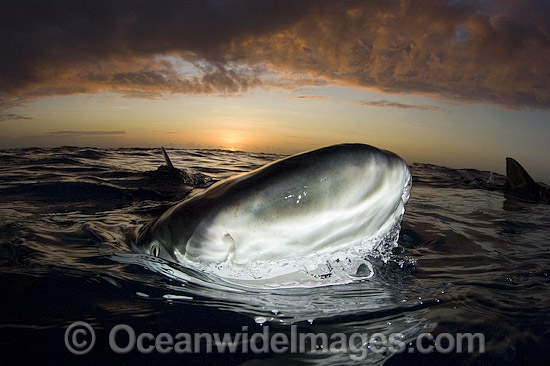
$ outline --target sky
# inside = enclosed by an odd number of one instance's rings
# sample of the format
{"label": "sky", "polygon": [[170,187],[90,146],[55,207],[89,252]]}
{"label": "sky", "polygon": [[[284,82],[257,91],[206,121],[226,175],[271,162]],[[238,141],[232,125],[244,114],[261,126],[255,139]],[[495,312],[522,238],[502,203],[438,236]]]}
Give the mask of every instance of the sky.
{"label": "sky", "polygon": [[296,1],[214,0],[192,1],[100,0],[80,1],[58,0],[5,0],[0,3],[0,148],[59,146],[210,148],[289,154],[343,142],[362,142],[395,152],[409,163],[424,162],[459,168],[474,168],[505,173],[505,156],[515,157],[536,180],[550,183],[549,151],[550,117],[550,2],[543,0],[472,0]]}

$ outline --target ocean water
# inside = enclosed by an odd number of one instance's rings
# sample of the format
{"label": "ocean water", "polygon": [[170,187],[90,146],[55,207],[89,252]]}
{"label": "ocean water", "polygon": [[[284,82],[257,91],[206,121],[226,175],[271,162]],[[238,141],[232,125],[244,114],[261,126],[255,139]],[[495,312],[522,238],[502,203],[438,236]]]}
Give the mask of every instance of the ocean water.
{"label": "ocean water", "polygon": [[[345,285],[286,289],[250,289],[231,286],[204,273],[147,256],[132,253],[130,246],[140,228],[178,201],[201,190],[217,180],[264,165],[280,156],[216,150],[169,150],[174,165],[190,174],[169,176],[156,169],[164,163],[159,149],[107,149],[63,147],[0,150],[0,360],[1,365],[62,362],[89,364],[128,362],[139,364],[210,364],[385,365],[415,364],[550,365],[550,205],[521,202],[502,193],[503,175],[475,170],[457,170],[426,164],[412,164],[413,184],[398,243],[384,259],[368,257],[373,273],[368,279]],[[471,351],[458,346],[460,334],[476,334]],[[214,336],[235,340],[235,350],[219,349]],[[75,331],[74,322],[86,322],[96,336]],[[85,348],[94,345],[83,356],[72,353]]]}

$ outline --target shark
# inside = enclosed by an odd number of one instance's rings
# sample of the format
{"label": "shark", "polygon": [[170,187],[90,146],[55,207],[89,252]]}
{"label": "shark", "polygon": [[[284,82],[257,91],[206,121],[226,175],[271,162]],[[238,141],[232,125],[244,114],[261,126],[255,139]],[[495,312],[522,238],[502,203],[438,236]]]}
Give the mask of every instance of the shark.
{"label": "shark", "polygon": [[[205,268],[214,272],[218,271],[223,278],[258,279],[282,276],[298,270],[289,262],[307,266],[312,258],[356,248],[372,248],[391,235],[400,224],[412,185],[412,178],[406,163],[394,153],[364,144],[340,144],[306,152],[281,159],[260,168],[219,181],[203,191],[173,206],[141,230],[133,247],[136,252],[150,255],[186,266]],[[168,166],[169,160],[164,152]]]}

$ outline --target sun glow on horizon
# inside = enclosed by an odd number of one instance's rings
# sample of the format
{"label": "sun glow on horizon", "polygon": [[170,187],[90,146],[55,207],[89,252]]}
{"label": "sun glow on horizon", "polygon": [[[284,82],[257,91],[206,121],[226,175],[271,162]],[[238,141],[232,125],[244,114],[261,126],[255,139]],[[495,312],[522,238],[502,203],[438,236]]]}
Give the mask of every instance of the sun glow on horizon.
{"label": "sun glow on horizon", "polygon": [[247,150],[243,146],[249,145],[252,139],[249,135],[250,133],[247,128],[244,124],[242,130],[238,128],[222,129],[219,131],[218,136],[214,137],[215,141],[212,142],[216,145],[222,146],[222,149],[230,151]]}
{"label": "sun glow on horizon", "polygon": [[296,90],[276,91],[258,88],[246,96],[232,97],[199,97],[174,95],[161,100],[146,100],[138,98],[126,98],[111,94],[60,96],[40,99],[12,111],[24,118],[1,121],[0,147],[60,146],[68,143],[80,146],[111,147],[164,147],[272,153],[287,155],[345,142],[361,142],[395,152],[408,162],[426,162],[458,168],[476,168],[504,173],[504,156],[515,156],[541,181],[550,181],[550,172],[544,158],[547,145],[543,131],[547,128],[548,112],[539,110],[505,111],[495,106],[451,103],[426,97],[403,95],[399,96],[360,89],[337,87],[313,87]]}

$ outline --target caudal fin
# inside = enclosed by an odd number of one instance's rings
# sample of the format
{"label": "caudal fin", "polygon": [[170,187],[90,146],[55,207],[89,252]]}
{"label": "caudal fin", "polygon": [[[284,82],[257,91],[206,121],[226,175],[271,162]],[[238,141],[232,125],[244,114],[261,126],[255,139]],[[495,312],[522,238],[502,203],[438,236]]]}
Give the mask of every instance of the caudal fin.
{"label": "caudal fin", "polygon": [[174,168],[174,167],[168,155],[163,147],[161,147],[162,152],[164,157],[166,166],[170,168]]}

